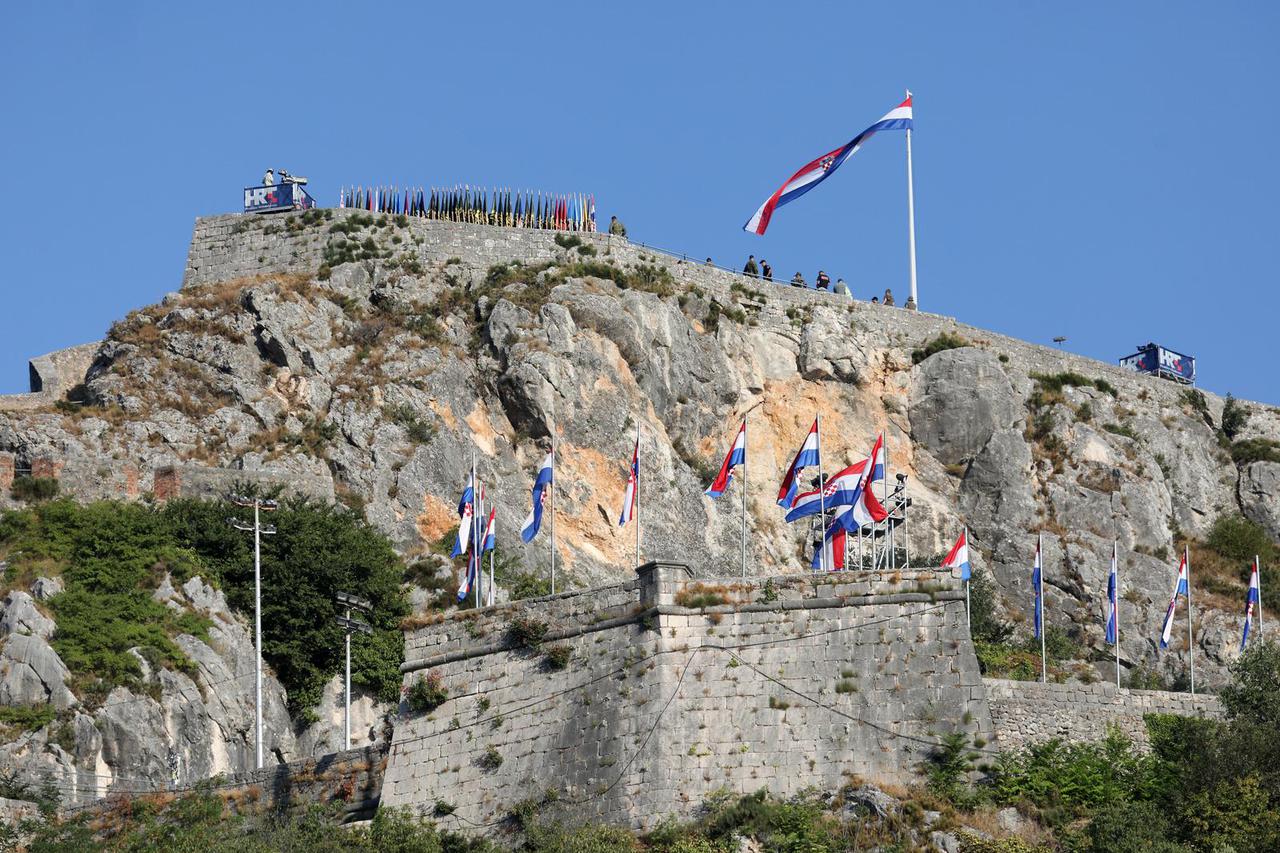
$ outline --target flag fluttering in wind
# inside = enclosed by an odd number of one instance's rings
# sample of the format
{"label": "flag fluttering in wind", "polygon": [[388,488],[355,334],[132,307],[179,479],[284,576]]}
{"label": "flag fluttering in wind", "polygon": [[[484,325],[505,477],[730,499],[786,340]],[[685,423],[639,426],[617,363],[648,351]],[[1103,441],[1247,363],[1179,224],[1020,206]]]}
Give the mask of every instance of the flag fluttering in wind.
{"label": "flag fluttering in wind", "polygon": [[1189,595],[1189,577],[1186,557],[1185,553],[1181,560],[1174,591],[1168,606],[1162,629],[1159,645],[1160,649],[1167,649],[1170,640],[1173,623],[1178,597]]}
{"label": "flag fluttering in wind", "polygon": [[828,572],[841,571],[845,568],[846,539],[847,532],[834,516],[823,537],[823,546],[821,550],[816,549],[811,562],[811,568],[816,571],[822,569],[824,564]]}
{"label": "flag fluttering in wind", "polygon": [[1110,644],[1116,644],[1118,640],[1118,563],[1116,546],[1113,541],[1113,551],[1108,582],[1106,609],[1105,641]]}
{"label": "flag fluttering in wind", "polygon": [[532,488],[532,508],[522,527],[521,538],[526,543],[532,541],[538,534],[541,527],[544,504],[546,500],[548,487],[553,483],[554,469],[554,448],[548,452],[539,469]]}
{"label": "flag fluttering in wind", "polygon": [[819,465],[820,460],[819,445],[819,434],[818,421],[815,420],[801,447],[795,456],[781,484],[778,495],[778,504],[789,509],[795,501],[798,494],[798,478],[804,468]]}
{"label": "flag fluttering in wind", "polygon": [[483,536],[481,548],[479,550],[481,553],[494,550],[496,543],[496,508],[490,510],[490,512]]}
{"label": "flag fluttering in wind", "polygon": [[473,524],[474,504],[474,481],[469,479],[468,483],[464,490],[458,506],[458,513],[460,520],[455,543],[450,556],[455,558],[467,552],[470,542]]}
{"label": "flag fluttering in wind", "polygon": [[712,484],[705,490],[705,494],[714,499],[720,497],[728,488],[732,480],[734,468],[739,465],[744,464],[746,449],[746,424],[744,420],[723,462],[720,470]]}
{"label": "flag fluttering in wind", "polygon": [[971,566],[969,556],[969,548],[967,540],[967,527],[962,532],[942,563],[942,568],[952,570],[954,576],[955,571],[960,570],[959,578],[963,580],[969,580],[971,576]]}
{"label": "flag fluttering in wind", "polygon": [[1260,587],[1258,559],[1256,557],[1251,572],[1249,587],[1247,591],[1244,618],[1243,631],[1240,649],[1244,650],[1248,640],[1253,621],[1255,608],[1260,606]]}
{"label": "flag fluttering in wind", "polygon": [[879,131],[886,130],[911,129],[913,121],[911,96],[909,94],[904,101],[868,128],[844,145],[826,153],[803,166],[766,200],[744,226],[743,230],[760,235],[764,235],[776,209],[793,201],[813,189],[833,173],[869,139]]}
{"label": "flag fluttering in wind", "polygon": [[878,437],[862,470],[861,478],[853,494],[848,497],[848,506],[840,506],[834,514],[836,520],[848,533],[883,522],[888,516],[888,512],[874,495],[872,484],[878,480],[884,480],[886,470],[884,446],[884,437],[882,432]]}
{"label": "flag fluttering in wind", "polygon": [[798,494],[785,518],[786,522],[793,522],[806,517],[819,514],[824,504],[830,511],[839,506],[851,507],[857,499],[863,480],[863,473],[869,460],[864,459],[848,467],[828,478],[821,489],[815,489]]}
{"label": "flag fluttering in wind", "polygon": [[637,491],[638,469],[638,454],[639,438],[637,434],[630,471],[624,494],[623,503],[618,524],[623,527],[633,518],[635,511]]}

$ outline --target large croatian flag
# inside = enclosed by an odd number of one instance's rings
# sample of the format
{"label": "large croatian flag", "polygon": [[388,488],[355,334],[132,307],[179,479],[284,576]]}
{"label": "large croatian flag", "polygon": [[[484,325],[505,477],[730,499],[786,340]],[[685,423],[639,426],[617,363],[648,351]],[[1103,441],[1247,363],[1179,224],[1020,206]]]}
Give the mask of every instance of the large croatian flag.
{"label": "large croatian flag", "polygon": [[451,557],[455,558],[467,552],[469,546],[473,524],[474,510],[474,483],[469,474],[468,483],[464,490],[458,506],[458,513],[460,521],[454,546],[451,553]]}
{"label": "large croatian flag", "polygon": [[546,499],[546,490],[553,484],[554,448],[548,453],[541,465],[535,479],[532,491],[532,508],[521,529],[521,538],[526,543],[532,541],[539,532],[542,520],[543,506]]}
{"label": "large croatian flag", "polygon": [[969,580],[971,576],[971,568],[967,538],[967,528],[965,528],[942,563],[942,568],[953,570],[960,569],[960,579]]}
{"label": "large croatian flag", "polygon": [[738,432],[732,445],[723,462],[720,470],[711,486],[706,489],[705,494],[714,499],[722,495],[728,488],[732,480],[733,468],[745,463],[746,425],[745,419]]}
{"label": "large croatian flag", "polygon": [[875,123],[844,145],[819,157],[802,167],[765,201],[744,226],[744,230],[760,235],[764,234],[776,209],[798,198],[814,188],[832,174],[874,134],[883,130],[911,129],[913,124],[911,96],[909,92],[905,100]]}
{"label": "large croatian flag", "polygon": [[1181,561],[1175,589],[1168,606],[1161,634],[1159,645],[1160,649],[1166,649],[1169,644],[1177,602],[1179,594],[1185,596],[1189,594],[1189,579],[1185,553]]}
{"label": "large croatian flag", "polygon": [[816,418],[812,426],[789,468],[780,487],[778,495],[778,504],[789,509],[795,501],[798,493],[798,476],[805,467],[815,466],[819,464],[819,440],[818,422]]}
{"label": "large croatian flag", "polygon": [[1256,559],[1252,568],[1250,581],[1247,593],[1242,637],[1240,649],[1244,651],[1248,639],[1253,620],[1254,611],[1260,601],[1260,588],[1258,563]]}
{"label": "large croatian flag", "polygon": [[793,522],[802,518],[818,514],[824,509],[831,511],[840,506],[849,507],[856,501],[863,480],[862,473],[869,461],[865,459],[850,466],[827,479],[822,489],[816,489],[799,494],[785,518],[786,522]]}

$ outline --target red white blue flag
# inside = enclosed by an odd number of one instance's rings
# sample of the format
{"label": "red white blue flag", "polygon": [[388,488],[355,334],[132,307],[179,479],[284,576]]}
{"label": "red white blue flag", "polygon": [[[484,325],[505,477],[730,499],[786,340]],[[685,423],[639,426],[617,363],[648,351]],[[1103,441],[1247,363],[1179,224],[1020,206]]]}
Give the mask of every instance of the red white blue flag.
{"label": "red white blue flag", "polygon": [[798,477],[804,468],[819,465],[819,438],[818,423],[816,418],[801,447],[787,471],[778,493],[778,504],[789,509],[794,503],[798,494]]}
{"label": "red white blue flag", "polygon": [[474,512],[474,485],[470,478],[464,490],[458,506],[458,513],[460,521],[454,546],[451,553],[451,557],[455,558],[467,552],[470,543]]}
{"label": "red white blue flag", "polygon": [[1260,605],[1260,586],[1258,562],[1256,558],[1252,568],[1246,599],[1243,630],[1240,648],[1242,652],[1246,645],[1253,622],[1254,609]]}
{"label": "red white blue flag", "polygon": [[1118,640],[1118,569],[1117,546],[1113,541],[1113,552],[1108,583],[1106,610],[1105,641],[1109,644],[1115,644]]}
{"label": "red white blue flag", "polygon": [[942,569],[959,570],[960,579],[969,580],[971,576],[971,568],[967,538],[967,527],[962,532],[943,562]]}
{"label": "red white blue flag", "polygon": [[732,480],[733,470],[737,465],[745,464],[746,422],[744,421],[739,430],[732,445],[723,462],[720,470],[712,484],[706,489],[705,494],[714,499],[722,495],[728,488]]}
{"label": "red white blue flag", "polygon": [[634,517],[637,494],[638,468],[638,449],[639,439],[637,435],[636,442],[627,483],[624,495],[623,504],[619,519],[619,526],[624,526]]}
{"label": "red white blue flag", "polygon": [[1033,638],[1039,639],[1044,629],[1043,618],[1043,573],[1041,547],[1038,539],[1035,555],[1032,578],[1032,583],[1034,592],[1033,605],[1034,612],[1033,617]]}
{"label": "red white blue flag", "polygon": [[861,479],[847,506],[837,506],[836,521],[849,533],[880,523],[888,517],[888,513],[876,497],[872,485],[878,479],[883,479],[885,475],[884,436],[879,434],[862,472]]}
{"label": "red white blue flag", "polygon": [[764,234],[776,209],[798,198],[813,189],[833,173],[869,139],[876,133],[883,130],[911,129],[913,124],[912,99],[909,93],[905,100],[875,123],[844,145],[826,153],[806,164],[792,176],[766,200],[744,226],[744,230],[760,235]]}
{"label": "red white blue flag", "polygon": [[1189,577],[1186,556],[1184,552],[1180,565],[1174,592],[1169,603],[1163,625],[1159,645],[1160,649],[1167,649],[1170,639],[1178,596],[1187,596],[1189,592]]}
{"label": "red white blue flag", "polygon": [[553,482],[554,460],[554,448],[548,452],[538,471],[532,490],[532,508],[521,529],[521,537],[524,542],[530,542],[539,532],[542,520],[543,508],[547,495],[547,491]]}

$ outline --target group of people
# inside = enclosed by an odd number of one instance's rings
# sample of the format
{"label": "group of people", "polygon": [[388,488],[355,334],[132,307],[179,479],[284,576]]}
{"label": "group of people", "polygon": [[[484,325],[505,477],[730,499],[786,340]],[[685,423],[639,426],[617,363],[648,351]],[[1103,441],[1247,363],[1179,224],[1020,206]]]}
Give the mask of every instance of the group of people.
{"label": "group of people", "polygon": [[[790,286],[800,288],[813,289],[834,293],[853,298],[852,292],[847,284],[842,278],[838,278],[833,286],[829,275],[825,271],[820,269],[817,274],[815,283],[811,288],[799,270],[790,281]],[[749,256],[742,270],[744,275],[753,278],[760,278],[766,281],[773,281],[773,270],[767,260],[761,259],[758,264],[753,254]],[[872,296],[871,303],[894,306],[895,302],[891,289],[886,287],[882,301],[878,296]]]}

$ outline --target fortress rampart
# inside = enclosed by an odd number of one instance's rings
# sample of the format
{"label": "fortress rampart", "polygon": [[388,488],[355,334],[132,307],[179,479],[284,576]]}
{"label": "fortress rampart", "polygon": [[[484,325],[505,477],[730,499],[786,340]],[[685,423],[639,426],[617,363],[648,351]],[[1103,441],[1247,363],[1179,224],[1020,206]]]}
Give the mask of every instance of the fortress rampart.
{"label": "fortress rampart", "polygon": [[[382,796],[388,805],[432,808],[438,800],[454,805],[462,826],[496,827],[516,803],[554,792],[555,806],[579,817],[650,827],[666,814],[689,814],[713,789],[747,792],[765,787],[783,796],[809,786],[838,787],[853,775],[879,781],[907,781],[942,733],[964,729],[982,743],[992,741],[993,730],[973,649],[965,633],[963,592],[931,570],[838,577],[792,576],[768,580],[694,579],[678,565],[649,564],[629,583],[452,615],[407,632],[405,687],[430,673],[449,692],[446,700],[429,713],[406,712],[396,727]],[[541,646],[524,645],[530,622],[546,623]],[[569,649],[562,669],[555,648]]]}

